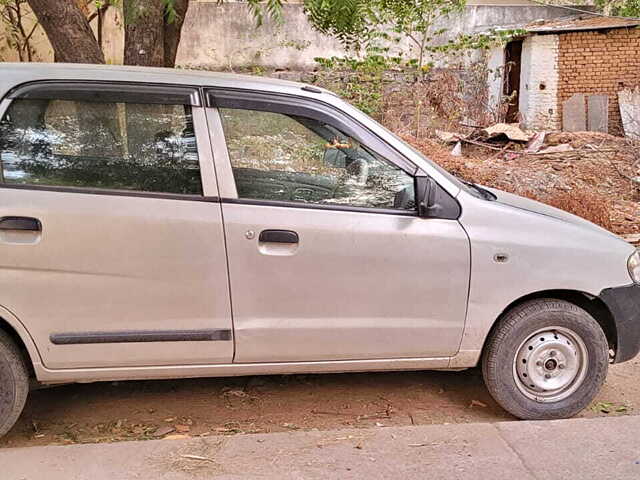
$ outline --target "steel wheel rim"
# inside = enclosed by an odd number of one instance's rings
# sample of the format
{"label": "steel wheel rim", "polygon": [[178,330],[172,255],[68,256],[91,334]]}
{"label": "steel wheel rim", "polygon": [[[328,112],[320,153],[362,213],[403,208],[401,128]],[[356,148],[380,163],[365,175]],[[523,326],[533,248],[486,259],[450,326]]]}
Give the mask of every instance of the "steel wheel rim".
{"label": "steel wheel rim", "polygon": [[519,346],[513,364],[513,376],[517,387],[526,397],[537,402],[546,403],[557,402],[566,398],[576,391],[582,384],[586,376],[588,365],[588,352],[585,344],[579,335],[567,328],[554,326],[540,329],[527,337]]}

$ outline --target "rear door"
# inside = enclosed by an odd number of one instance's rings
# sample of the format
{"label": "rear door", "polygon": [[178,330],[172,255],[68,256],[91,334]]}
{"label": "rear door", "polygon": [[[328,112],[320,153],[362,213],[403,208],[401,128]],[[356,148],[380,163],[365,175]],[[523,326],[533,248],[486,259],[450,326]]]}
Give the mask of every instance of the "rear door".
{"label": "rear door", "polygon": [[236,363],[446,357],[457,353],[464,325],[470,266],[468,238],[456,219],[418,218],[414,198],[415,166],[339,111],[297,98],[264,94],[217,91],[210,94],[208,118],[217,150],[215,157],[223,204],[236,342]]}
{"label": "rear door", "polygon": [[40,351],[45,366],[51,369],[225,363],[232,362],[233,344],[226,261],[221,215],[205,118],[197,90],[189,88],[93,83],[47,83],[30,85],[16,91],[2,117],[0,143],[2,180],[0,184],[0,302],[24,323]]}

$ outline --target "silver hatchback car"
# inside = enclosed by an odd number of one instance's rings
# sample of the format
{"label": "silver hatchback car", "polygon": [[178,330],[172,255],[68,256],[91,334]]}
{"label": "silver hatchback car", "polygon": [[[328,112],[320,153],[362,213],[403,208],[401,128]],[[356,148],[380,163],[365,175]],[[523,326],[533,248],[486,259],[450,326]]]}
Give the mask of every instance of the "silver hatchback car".
{"label": "silver hatchback car", "polygon": [[45,384],[112,380],[297,373],[471,368],[481,364],[488,390],[498,403],[519,419],[567,418],[588,405],[604,381],[609,363],[630,360],[640,349],[640,257],[634,247],[589,222],[543,204],[455,179],[367,116],[326,90],[294,83],[233,75],[155,69],[78,65],[0,64],[0,434],[6,433],[17,420],[27,397],[30,376]]}

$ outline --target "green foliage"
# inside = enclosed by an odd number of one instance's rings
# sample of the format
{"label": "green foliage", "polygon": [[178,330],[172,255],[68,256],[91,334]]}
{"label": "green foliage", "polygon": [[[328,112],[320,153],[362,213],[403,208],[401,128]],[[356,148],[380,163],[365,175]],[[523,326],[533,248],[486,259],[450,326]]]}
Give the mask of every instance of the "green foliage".
{"label": "green foliage", "polygon": [[371,11],[371,2],[364,0],[304,0],[304,7],[308,17],[317,30],[328,35],[336,37],[346,46],[360,45],[364,38],[369,34],[370,26],[368,22]]}
{"label": "green foliage", "polygon": [[111,0],[94,0],[93,3],[96,9],[100,9],[111,5],[115,2]]}
{"label": "green foliage", "polygon": [[527,33],[524,29],[511,29],[509,30],[489,30],[491,31],[475,34],[461,34],[456,39],[450,40],[442,45],[428,46],[427,49],[432,52],[449,53],[457,51],[472,50],[487,50],[492,47],[499,44],[505,44],[515,37],[521,36]]}
{"label": "green foliage", "polygon": [[384,81],[385,72],[398,66],[403,60],[399,57],[388,57],[384,55],[373,53],[361,58],[348,57],[314,58],[327,72],[345,72],[339,78],[328,75],[328,80],[320,83],[324,86],[334,91],[364,112],[374,116],[380,111],[383,99]]}
{"label": "green foliage", "polygon": [[[365,112],[379,118],[386,116],[388,97],[395,94],[387,88],[388,84],[399,79],[412,87],[405,90],[416,93],[415,97],[407,98],[399,102],[413,105],[415,122],[417,132],[426,114],[426,105],[438,113],[451,112],[462,114],[463,106],[453,106],[453,99],[460,100],[470,91],[479,99],[482,93],[467,87],[462,79],[447,79],[434,70],[436,64],[459,64],[464,53],[473,50],[487,50],[493,45],[505,43],[514,37],[526,33],[520,30],[491,31],[480,34],[462,34],[447,40],[446,20],[453,15],[461,13],[465,4],[463,0],[325,0],[305,0],[305,7],[310,19],[318,30],[337,38],[352,52],[347,57],[315,58],[324,71],[320,76],[322,85],[336,92]],[[483,71],[481,76],[481,92],[486,92],[485,80],[487,72]],[[487,103],[479,100],[476,106],[480,109]],[[477,114],[466,108],[465,113]],[[465,71],[470,72],[474,69],[468,66]]]}
{"label": "green foliage", "polygon": [[[265,14],[280,24],[283,20],[282,13],[283,2],[287,0],[245,0],[255,19],[258,27],[264,23]],[[217,0],[218,4],[224,3],[224,0]],[[171,2],[175,0],[165,0],[163,1]]]}
{"label": "green foliage", "polygon": [[640,0],[596,0],[596,5],[608,15],[612,15],[636,18],[640,17]]}
{"label": "green foliage", "polygon": [[[445,32],[444,28],[435,31],[434,27],[438,20],[459,12],[464,8],[467,0],[305,0],[304,5],[311,22],[319,31],[337,38],[346,46],[352,48],[365,48],[381,39],[398,42],[404,37],[410,38],[419,46],[432,40],[434,36],[438,36]],[[394,38],[388,32],[396,33]]]}
{"label": "green foliage", "polygon": [[[458,38],[446,41],[444,36],[449,30],[442,27],[451,16],[461,13],[466,5],[466,0],[305,0],[305,9],[313,25],[321,32],[335,37],[358,56],[364,55],[367,61],[380,56],[426,74],[434,65],[433,57],[437,54],[450,54],[455,51],[486,48],[496,43],[502,43],[513,37],[516,31],[496,31],[480,34],[462,34]],[[428,54],[433,58],[429,62],[425,60]],[[408,57],[403,61],[396,60],[403,56]]]}
{"label": "green foliage", "polygon": [[619,10],[617,13],[618,15],[630,17],[640,17],[640,0],[627,0],[623,6]]}
{"label": "green foliage", "polygon": [[175,22],[177,18],[177,14],[175,6],[175,0],[163,0],[165,11],[165,15],[166,23],[171,24]]}

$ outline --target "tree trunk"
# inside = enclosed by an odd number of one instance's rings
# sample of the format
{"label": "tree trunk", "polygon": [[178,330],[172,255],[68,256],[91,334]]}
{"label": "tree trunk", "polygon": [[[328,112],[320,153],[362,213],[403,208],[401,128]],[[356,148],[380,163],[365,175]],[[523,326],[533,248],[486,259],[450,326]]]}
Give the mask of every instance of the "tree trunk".
{"label": "tree trunk", "polygon": [[84,0],[75,0],[75,2],[78,7],[85,16],[86,17],[88,17],[90,13],[89,8],[89,4],[91,3]]}
{"label": "tree trunk", "polygon": [[154,66],[164,66],[164,2],[160,0],[123,0],[125,27],[125,41],[124,64],[129,65]]}
{"label": "tree trunk", "polygon": [[175,19],[169,23],[165,17],[164,32],[164,66],[171,68],[175,67],[177,52],[181,36],[181,31],[187,12],[189,5],[189,0],[175,0],[174,6],[175,12]]}
{"label": "tree trunk", "polygon": [[103,52],[100,48],[86,18],[74,0],[28,0],[30,6],[44,30],[54,50],[56,61],[74,63],[105,63]]}

